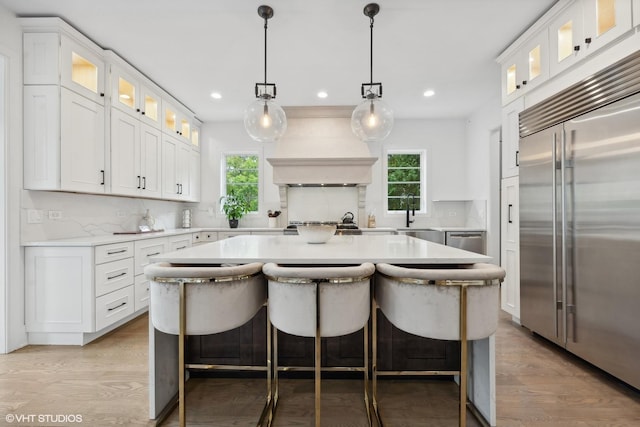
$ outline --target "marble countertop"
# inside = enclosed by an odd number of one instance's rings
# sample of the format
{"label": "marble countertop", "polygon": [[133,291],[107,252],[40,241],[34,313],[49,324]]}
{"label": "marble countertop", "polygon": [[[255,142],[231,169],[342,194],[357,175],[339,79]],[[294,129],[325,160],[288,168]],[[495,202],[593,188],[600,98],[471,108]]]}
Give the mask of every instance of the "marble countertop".
{"label": "marble countertop", "polygon": [[242,263],[257,262],[271,262],[293,264],[353,264],[365,262],[403,264],[464,264],[492,261],[491,257],[403,235],[381,235],[377,234],[350,236],[333,236],[326,244],[308,244],[300,236],[274,235],[246,235],[200,245],[178,251],[165,253],[151,258],[153,262],[169,262],[179,264]]}

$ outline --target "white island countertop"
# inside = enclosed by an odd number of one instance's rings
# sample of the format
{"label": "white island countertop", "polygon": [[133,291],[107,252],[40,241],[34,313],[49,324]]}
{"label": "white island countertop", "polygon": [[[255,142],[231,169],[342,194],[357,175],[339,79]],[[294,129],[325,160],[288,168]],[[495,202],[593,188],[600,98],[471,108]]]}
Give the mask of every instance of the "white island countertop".
{"label": "white island countertop", "polygon": [[250,262],[272,262],[286,264],[354,264],[363,262],[401,264],[466,264],[491,261],[491,257],[403,235],[374,235],[334,236],[325,244],[310,244],[305,242],[302,237],[293,235],[244,235],[209,243],[177,251],[164,253],[150,259],[154,262],[169,262],[175,264],[249,263]]}

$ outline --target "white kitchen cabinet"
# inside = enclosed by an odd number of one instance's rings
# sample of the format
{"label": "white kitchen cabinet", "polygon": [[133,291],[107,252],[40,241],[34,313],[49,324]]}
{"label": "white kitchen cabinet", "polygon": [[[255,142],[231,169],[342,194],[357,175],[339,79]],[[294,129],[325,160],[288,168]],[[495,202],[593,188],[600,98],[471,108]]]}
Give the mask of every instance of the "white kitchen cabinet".
{"label": "white kitchen cabinet", "polygon": [[548,34],[546,28],[533,36],[508,58],[502,62],[502,102],[504,106],[529,91],[548,79],[549,75],[549,45]]}
{"label": "white kitchen cabinet", "polygon": [[220,231],[216,234],[218,234],[218,240],[223,240],[225,239],[243,235],[247,235],[251,234],[250,232],[246,231]]}
{"label": "white kitchen cabinet", "polygon": [[166,237],[159,237],[150,239],[138,240],[134,242],[135,264],[135,274],[136,276],[144,273],[144,268],[151,263],[150,258],[168,251],[168,243]]}
{"label": "white kitchen cabinet", "polygon": [[45,85],[24,86],[24,153],[24,182],[25,189],[42,190],[58,190],[97,193],[105,193],[105,178],[104,107],[68,89]]}
{"label": "white kitchen cabinet", "polygon": [[149,290],[149,281],[144,274],[135,276],[134,282],[134,309],[136,312],[145,308],[148,307],[150,295]]}
{"label": "white kitchen cabinet", "polygon": [[[105,101],[105,65],[100,48],[59,20],[44,19],[49,25],[46,32],[30,32],[34,28],[27,28],[23,38],[23,84],[28,85],[60,85],[99,104],[104,105]],[[73,38],[67,32],[73,33]]]}
{"label": "white kitchen cabinet", "polygon": [[502,108],[502,177],[504,178],[518,175],[519,171],[519,113],[523,111],[524,107],[524,99],[521,97]]}
{"label": "white kitchen cabinet", "polygon": [[49,247],[25,247],[25,281],[26,327],[29,337],[29,344],[84,344],[107,332],[119,322],[131,317],[135,313],[134,300],[134,272],[133,245],[129,243],[118,243],[109,245],[76,247],[53,246]]}
{"label": "white kitchen cabinet", "polygon": [[183,142],[191,143],[191,129],[192,115],[186,112],[184,108],[180,107],[177,103],[165,97],[162,102],[163,118],[163,132],[174,136]]}
{"label": "white kitchen cabinet", "polygon": [[[158,90],[152,88],[152,84],[145,79],[142,75],[135,70],[125,65],[120,65],[113,63],[110,66],[111,96],[111,104],[113,108],[116,108],[156,129],[161,129],[161,97]],[[125,62],[112,52],[108,52],[108,58],[115,62]]]}
{"label": "white kitchen cabinet", "polygon": [[501,266],[506,270],[506,276],[501,288],[501,308],[510,314],[516,319],[520,318],[520,276],[519,247],[519,177],[515,176],[502,180],[501,190]]}
{"label": "white kitchen cabinet", "polygon": [[640,26],[640,0],[633,0],[632,8],[633,10],[633,15],[632,24],[635,28],[636,27]]}
{"label": "white kitchen cabinet", "polygon": [[112,108],[111,117],[111,193],[116,194],[157,198],[161,197],[160,184],[161,162],[161,134],[159,130],[139,121],[136,117],[126,114],[118,109]]}
{"label": "white kitchen cabinet", "polygon": [[632,13],[631,0],[577,0],[559,14],[551,23],[549,27],[550,53],[550,69],[551,75],[555,75],[570,67],[588,55],[608,44],[632,29]]}
{"label": "white kitchen cabinet", "polygon": [[218,240],[218,233],[214,231],[202,231],[197,233],[193,233],[192,238],[192,245],[196,245],[201,244],[212,242]]}
{"label": "white kitchen cabinet", "polygon": [[166,134],[163,134],[162,157],[162,197],[165,199],[188,201],[199,201],[200,174],[200,156],[199,152],[192,150],[190,145]]}
{"label": "white kitchen cabinet", "polygon": [[173,236],[168,238],[168,250],[171,251],[183,250],[192,246],[192,236],[189,234],[185,234],[183,235]]}
{"label": "white kitchen cabinet", "polygon": [[201,122],[196,119],[194,119],[192,123],[191,130],[191,140],[192,148],[197,151],[199,152],[200,150],[200,136]]}

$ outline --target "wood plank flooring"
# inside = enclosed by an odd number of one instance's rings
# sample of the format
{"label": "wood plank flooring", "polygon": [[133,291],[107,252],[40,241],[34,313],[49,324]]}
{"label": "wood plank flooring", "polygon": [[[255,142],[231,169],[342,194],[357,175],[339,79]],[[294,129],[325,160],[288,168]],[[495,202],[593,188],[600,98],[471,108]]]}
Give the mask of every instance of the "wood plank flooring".
{"label": "wood plank flooring", "polygon": [[[7,355],[0,355],[0,426],[154,426],[148,417],[147,336],[147,315],[84,347],[64,346],[30,346]],[[498,426],[565,427],[640,426],[640,393],[513,323],[503,314],[496,339],[497,401]],[[266,389],[263,379],[199,379],[189,381],[188,396],[188,412],[189,426],[251,426],[258,417]],[[450,381],[428,380],[405,381],[385,380],[379,384],[379,402],[389,426],[456,426],[457,387]],[[365,426],[366,419],[362,397],[362,382],[355,380],[325,380],[323,384],[323,426]],[[313,426],[313,384],[311,380],[284,379],[281,383],[281,394],[275,427]],[[38,415],[67,416],[78,414],[83,422],[39,422]],[[8,423],[7,415],[24,416],[35,415],[32,420]],[[163,425],[177,426],[177,413],[172,413]],[[476,426],[471,417],[468,426]]]}

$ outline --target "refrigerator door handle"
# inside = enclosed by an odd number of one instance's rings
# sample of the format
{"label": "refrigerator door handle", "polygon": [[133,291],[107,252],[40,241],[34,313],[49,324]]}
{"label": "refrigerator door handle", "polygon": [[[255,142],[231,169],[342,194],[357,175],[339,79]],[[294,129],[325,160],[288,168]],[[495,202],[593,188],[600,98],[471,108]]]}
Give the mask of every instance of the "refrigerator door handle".
{"label": "refrigerator door handle", "polygon": [[567,167],[566,148],[566,135],[563,127],[561,139],[561,213],[562,217],[561,232],[561,275],[562,297],[562,326],[563,332],[562,341],[566,346],[567,338],[567,319],[568,315],[567,310],[567,281],[568,277],[567,270],[567,206],[566,171]]}
{"label": "refrigerator door handle", "polygon": [[552,142],[552,163],[551,161],[552,169],[552,222],[552,269],[553,305],[555,335],[557,339],[559,336],[559,329],[557,312],[562,301],[558,301],[558,282],[557,277],[558,273],[557,252],[557,165],[557,135],[554,131]]}

